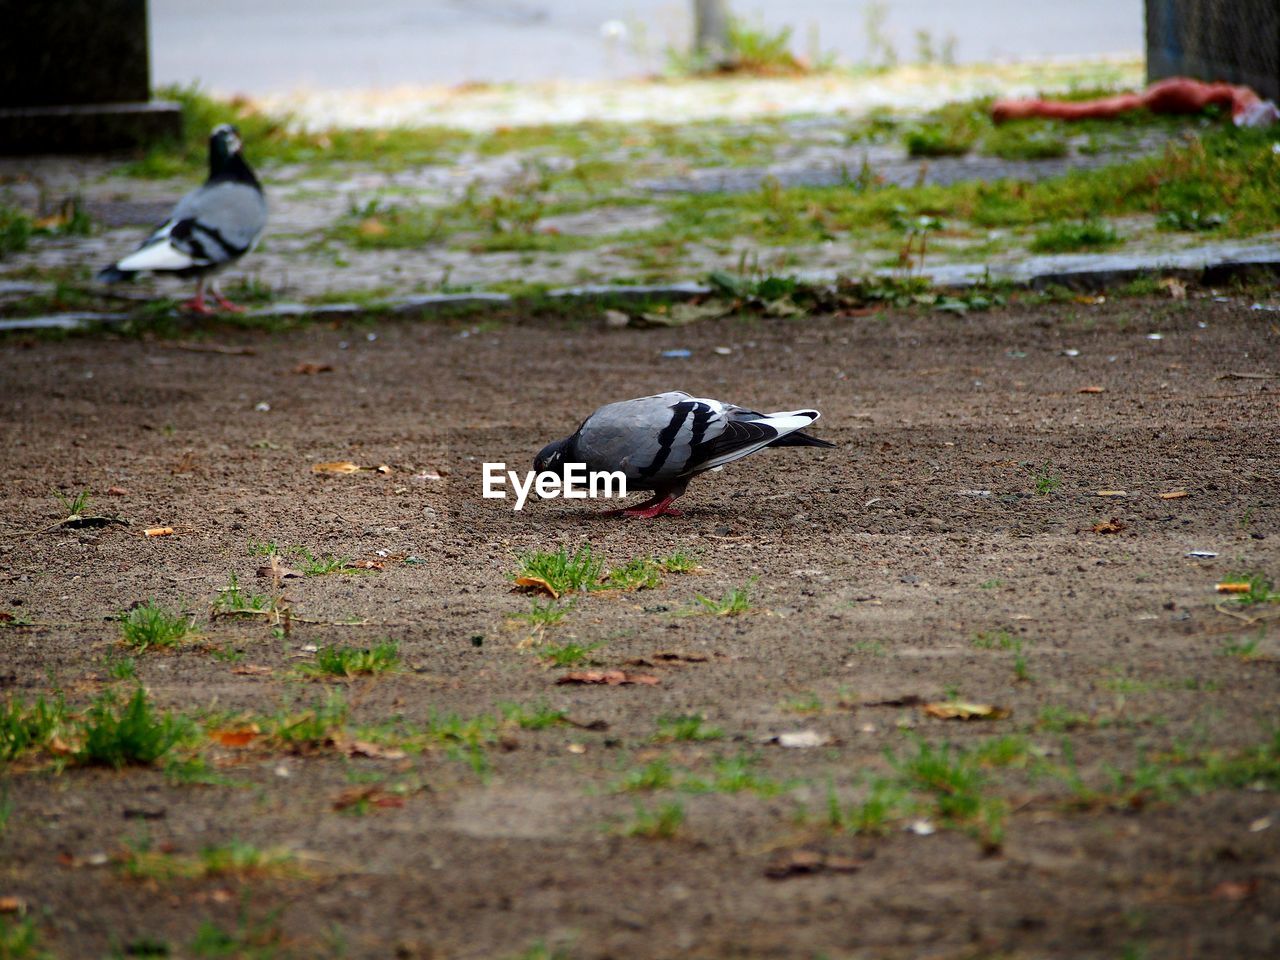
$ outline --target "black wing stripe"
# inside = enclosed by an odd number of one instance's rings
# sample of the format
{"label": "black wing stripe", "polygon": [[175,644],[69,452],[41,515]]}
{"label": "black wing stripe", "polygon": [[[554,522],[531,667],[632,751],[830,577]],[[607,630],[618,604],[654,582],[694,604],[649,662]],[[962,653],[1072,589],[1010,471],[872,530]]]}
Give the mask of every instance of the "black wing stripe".
{"label": "black wing stripe", "polygon": [[646,467],[640,469],[639,475],[643,480],[654,476],[665,464],[670,455],[675,439],[688,416],[700,405],[693,401],[683,401],[672,405],[673,414],[667,426],[658,435],[659,449],[653,461]]}

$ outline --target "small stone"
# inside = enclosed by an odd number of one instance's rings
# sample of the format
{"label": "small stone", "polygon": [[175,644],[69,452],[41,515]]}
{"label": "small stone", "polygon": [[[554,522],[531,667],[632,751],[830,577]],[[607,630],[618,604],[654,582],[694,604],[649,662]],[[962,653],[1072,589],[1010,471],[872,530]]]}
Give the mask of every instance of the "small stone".
{"label": "small stone", "polygon": [[630,316],[625,312],[613,309],[604,310],[603,318],[605,328],[626,328],[630,323]]}

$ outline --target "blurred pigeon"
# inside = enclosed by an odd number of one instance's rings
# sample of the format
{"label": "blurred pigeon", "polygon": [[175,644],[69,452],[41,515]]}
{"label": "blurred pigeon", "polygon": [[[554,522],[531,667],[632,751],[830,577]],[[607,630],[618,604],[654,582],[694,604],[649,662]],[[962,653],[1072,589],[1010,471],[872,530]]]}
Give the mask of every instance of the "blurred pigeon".
{"label": "blurred pigeon", "polygon": [[593,412],[571,437],[548,444],[534,459],[535,470],[562,473],[565,463],[585,463],[587,471],[622,471],[627,478],[627,489],[653,490],[655,496],[644,504],[612,513],[647,518],[675,512],[669,505],[684,493],[690,479],[701,472],[717,469],[767,446],[797,446],[834,447],[832,443],[798,432],[821,416],[815,409],[765,414],[712,399],[697,398],[679,390],[652,396],[608,404]]}
{"label": "blurred pigeon", "polygon": [[[255,247],[267,220],[267,208],[261,185],[243,157],[238,129],[225,123],[212,130],[209,147],[210,174],[205,184],[181,198],[168,220],[157,228],[135,251],[99,273],[97,279],[110,283],[133,278],[139,272],[172,273],[182,277],[197,276],[196,295],[182,305],[201,315],[212,312],[204,302],[205,278],[227,267]],[[225,299],[212,282],[209,290],[221,308],[238,313],[244,309]]]}

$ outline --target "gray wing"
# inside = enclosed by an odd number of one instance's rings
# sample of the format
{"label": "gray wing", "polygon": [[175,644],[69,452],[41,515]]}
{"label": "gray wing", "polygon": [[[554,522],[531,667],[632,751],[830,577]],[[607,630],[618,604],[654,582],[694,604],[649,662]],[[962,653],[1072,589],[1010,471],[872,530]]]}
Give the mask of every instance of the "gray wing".
{"label": "gray wing", "polygon": [[632,484],[660,484],[697,471],[705,449],[722,436],[728,422],[728,406],[717,401],[695,398],[684,392],[675,391],[611,404],[599,409],[584,422],[575,439],[576,453],[592,469],[622,470]]}
{"label": "gray wing", "polygon": [[170,220],[173,226],[169,234],[171,244],[196,259],[212,263],[223,263],[237,258],[252,249],[266,224],[267,210],[265,199],[260,190],[249,184],[232,181],[224,181],[203,186],[181,198]]}
{"label": "gray wing", "polygon": [[622,470],[630,483],[640,488],[657,486],[735,461],[809,425],[820,414],[812,410],[765,414],[709,398],[695,398],[684,392],[673,392],[607,405],[589,416],[575,436],[576,453],[591,470]]}
{"label": "gray wing", "polygon": [[[187,194],[179,201],[169,219],[155,230],[139,247],[140,251],[164,243],[188,262],[163,262],[162,268],[175,269],[181,266],[213,266],[229,262],[247,253],[256,243],[266,223],[267,211],[265,199],[260,191],[251,185],[232,181],[204,185]],[[138,268],[145,269],[152,265],[144,258],[139,258]]]}

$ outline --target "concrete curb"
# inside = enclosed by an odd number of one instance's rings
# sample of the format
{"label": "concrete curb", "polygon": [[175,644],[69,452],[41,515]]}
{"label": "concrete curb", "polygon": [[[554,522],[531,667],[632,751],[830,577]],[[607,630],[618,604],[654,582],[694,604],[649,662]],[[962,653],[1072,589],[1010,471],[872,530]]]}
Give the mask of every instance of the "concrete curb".
{"label": "concrete curb", "polygon": [[[1273,244],[1250,245],[1225,244],[1151,256],[1102,254],[1032,257],[1013,267],[990,268],[980,264],[942,265],[923,273],[939,288],[961,289],[987,281],[1010,284],[1018,288],[1040,291],[1055,285],[1078,291],[1099,291],[1146,276],[1172,276],[1208,287],[1223,285],[1238,277],[1261,274],[1280,277],[1280,246]],[[344,303],[317,305],[283,302],[250,311],[247,316],[266,319],[307,317],[344,319],[377,313],[412,319],[425,319],[458,309],[509,306],[520,303],[522,298],[500,293],[470,292],[397,298],[373,304]],[[634,285],[590,285],[556,289],[546,293],[547,298],[567,303],[632,303],[685,301],[712,293],[712,287],[694,281],[668,284]],[[130,313],[70,312],[33,317],[0,319],[0,332],[51,329],[73,330],[118,323],[131,319]],[[835,283],[836,274],[800,274],[800,279],[815,284]],[[893,276],[893,271],[878,271],[879,276]]]}

